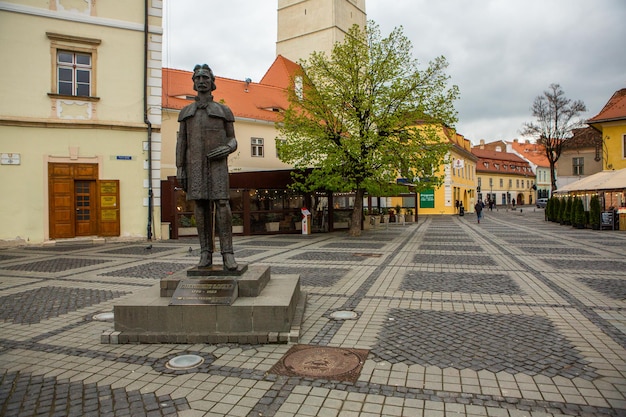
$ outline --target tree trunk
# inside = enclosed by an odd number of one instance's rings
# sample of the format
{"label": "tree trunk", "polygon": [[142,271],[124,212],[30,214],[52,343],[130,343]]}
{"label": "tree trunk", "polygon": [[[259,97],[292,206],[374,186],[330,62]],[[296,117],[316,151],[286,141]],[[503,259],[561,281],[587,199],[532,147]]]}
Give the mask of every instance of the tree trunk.
{"label": "tree trunk", "polygon": [[362,217],[363,209],[363,204],[364,190],[359,188],[356,191],[355,196],[354,207],[352,212],[349,233],[350,236],[360,236],[361,234]]}
{"label": "tree trunk", "polygon": [[552,160],[549,161],[550,167],[550,172],[551,190],[550,197],[552,196],[557,189],[556,178],[556,172],[555,164],[556,166],[556,161],[550,161]]}

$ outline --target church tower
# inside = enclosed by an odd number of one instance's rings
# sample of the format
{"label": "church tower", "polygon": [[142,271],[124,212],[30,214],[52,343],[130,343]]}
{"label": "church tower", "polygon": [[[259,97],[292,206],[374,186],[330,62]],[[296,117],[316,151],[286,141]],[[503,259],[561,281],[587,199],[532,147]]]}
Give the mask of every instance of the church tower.
{"label": "church tower", "polygon": [[301,59],[307,59],[312,52],[319,51],[330,53],[335,43],[343,41],[345,35],[352,25],[357,24],[364,27],[366,23],[365,0],[278,0],[278,16],[276,53],[295,62]]}

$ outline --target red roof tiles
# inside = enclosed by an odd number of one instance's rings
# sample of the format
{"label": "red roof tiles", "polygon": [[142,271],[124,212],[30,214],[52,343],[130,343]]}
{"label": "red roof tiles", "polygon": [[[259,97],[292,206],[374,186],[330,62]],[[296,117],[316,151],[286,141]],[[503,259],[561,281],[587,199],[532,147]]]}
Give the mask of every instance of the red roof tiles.
{"label": "red roof tiles", "polygon": [[[292,74],[300,68],[298,65],[279,55],[267,72],[260,83],[256,83],[230,79],[216,76],[216,82],[217,89],[213,92],[214,100],[222,102],[230,107],[236,117],[275,122],[279,119],[279,111],[288,108],[288,102],[285,89],[289,86]],[[193,89],[192,72],[166,68],[162,68],[163,93],[162,98],[162,108],[175,109],[181,109],[192,102],[197,93]]]}
{"label": "red roof tiles", "polygon": [[626,119],[626,87],[615,92],[603,108],[598,114],[587,121],[588,124],[618,120],[622,120]]}
{"label": "red roof tiles", "polygon": [[505,174],[532,174],[532,170],[528,162],[513,153],[476,148],[472,148],[471,152],[479,159],[477,163],[476,170],[479,172],[491,172]]}
{"label": "red roof tiles", "polygon": [[536,165],[540,167],[549,167],[549,162],[546,156],[545,147],[546,146],[534,143],[524,143],[513,141],[511,145],[513,150],[514,150],[524,158]]}

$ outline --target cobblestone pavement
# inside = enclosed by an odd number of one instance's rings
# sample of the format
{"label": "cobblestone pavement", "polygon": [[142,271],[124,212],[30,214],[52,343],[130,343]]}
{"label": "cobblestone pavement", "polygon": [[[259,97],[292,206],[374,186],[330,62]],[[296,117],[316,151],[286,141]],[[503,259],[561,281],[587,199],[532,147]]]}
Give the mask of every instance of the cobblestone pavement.
{"label": "cobblestone pavement", "polygon": [[[111,318],[97,316],[111,312],[117,301],[195,264],[199,252],[195,239],[176,241],[111,243],[95,245],[78,242],[0,249],[0,416],[228,416],[261,417],[314,416],[512,416],[626,416],[626,232],[580,230],[543,221],[543,211],[528,207],[521,211],[487,211],[480,225],[471,213],[463,217],[421,216],[418,224],[385,226],[363,232],[362,237],[352,238],[343,233],[235,238],[237,261],[271,266],[274,274],[299,274],[308,298],[299,344],[366,351],[367,357],[353,380],[320,379],[307,376],[282,376],[271,372],[292,346],[285,344],[255,345],[218,344],[172,345],[125,345],[101,344],[101,333],[112,330]],[[201,357],[201,365],[188,370],[173,370],[165,365],[171,359],[187,353]]]}

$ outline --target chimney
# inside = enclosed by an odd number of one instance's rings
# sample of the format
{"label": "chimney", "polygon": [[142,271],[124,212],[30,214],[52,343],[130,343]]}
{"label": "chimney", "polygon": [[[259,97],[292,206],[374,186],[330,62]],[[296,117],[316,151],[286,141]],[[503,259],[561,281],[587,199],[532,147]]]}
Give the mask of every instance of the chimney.
{"label": "chimney", "polygon": [[516,138],[514,139],[513,140],[514,143],[518,143],[520,141]]}
{"label": "chimney", "polygon": [[479,145],[479,149],[484,150],[485,148],[485,141],[484,139],[480,139]]}

